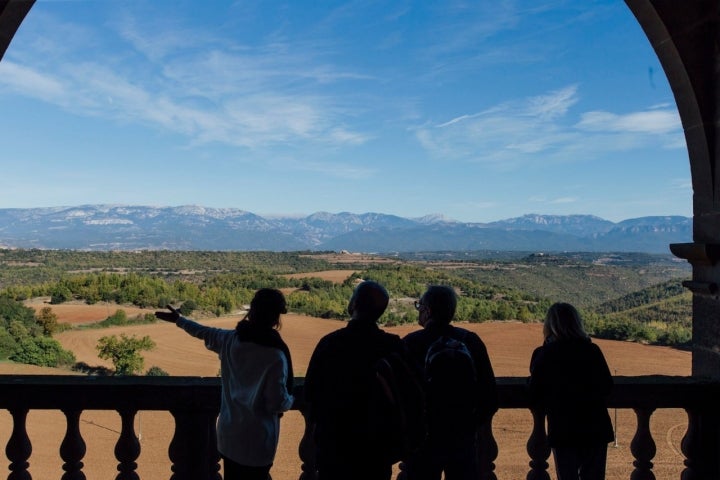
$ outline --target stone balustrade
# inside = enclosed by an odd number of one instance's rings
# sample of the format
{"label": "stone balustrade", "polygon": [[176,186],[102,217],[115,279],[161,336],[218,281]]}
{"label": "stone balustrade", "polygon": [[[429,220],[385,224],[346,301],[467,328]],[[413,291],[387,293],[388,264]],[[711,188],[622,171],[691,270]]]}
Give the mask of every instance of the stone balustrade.
{"label": "stone balustrade", "polygon": [[[26,480],[31,478],[28,468],[32,450],[32,440],[27,434],[26,419],[29,411],[37,409],[62,411],[66,419],[66,433],[58,453],[63,462],[63,480],[85,480],[83,460],[87,447],[79,428],[80,414],[87,410],[106,410],[119,412],[122,427],[114,451],[117,462],[116,480],[140,480],[136,470],[141,447],[134,426],[135,415],[142,410],[170,412],[175,420],[175,433],[167,449],[171,466],[167,476],[172,480],[220,480],[220,464],[215,442],[215,420],[219,407],[219,378],[175,377],[109,377],[0,375],[0,408],[10,412],[13,422],[13,429],[6,447],[6,455],[9,462],[9,480]],[[632,409],[635,413],[637,424],[630,448],[634,459],[631,480],[655,480],[652,461],[657,449],[649,427],[652,414],[656,409],[677,408],[687,411],[688,425],[681,447],[685,459],[681,480],[706,480],[720,478],[720,424],[718,410],[720,403],[720,382],[689,377],[644,376],[640,377],[615,377],[615,387],[608,403],[609,408]],[[500,409],[526,409],[532,412],[533,427],[527,442],[528,462],[527,480],[549,479],[548,460],[550,453],[545,432],[545,416],[531,407],[524,378],[502,377],[497,379]],[[479,454],[482,480],[495,480],[495,461],[499,453],[490,425],[485,425],[481,432]],[[313,445],[307,432],[298,446],[302,467],[298,475],[301,480],[315,480]],[[297,378],[296,398],[302,399],[302,378]],[[298,400],[293,408],[303,413],[302,401]]]}

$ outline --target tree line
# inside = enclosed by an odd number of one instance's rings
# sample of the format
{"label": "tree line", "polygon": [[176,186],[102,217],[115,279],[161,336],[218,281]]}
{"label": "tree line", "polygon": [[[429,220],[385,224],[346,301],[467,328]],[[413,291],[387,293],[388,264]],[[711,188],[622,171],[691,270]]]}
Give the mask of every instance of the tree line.
{"label": "tree line", "polygon": [[[0,290],[0,358],[46,366],[70,365],[75,361],[72,352],[65,352],[51,336],[62,327],[49,307],[37,313],[22,304],[23,300],[38,297],[50,297],[52,305],[77,300],[90,304],[104,302],[148,308],[163,308],[168,304],[178,305],[186,316],[199,310],[204,315],[222,315],[245,308],[258,288],[265,287],[287,289],[288,308],[293,312],[324,318],[345,319],[347,302],[356,284],[363,279],[375,280],[385,285],[392,294],[391,305],[381,320],[386,326],[418,321],[413,304],[429,284],[451,285],[459,291],[457,320],[476,322],[499,320],[541,321],[554,298],[513,288],[507,284],[490,284],[463,268],[446,268],[426,262],[400,262],[365,265],[340,284],[310,276],[315,269],[338,267],[303,253],[221,252],[103,252],[11,251],[0,250],[0,279],[9,277],[6,271],[23,272],[27,269],[46,269],[41,281],[32,281],[33,276],[22,277],[22,281],[5,283]],[[581,307],[588,331],[598,337],[672,345],[687,344],[691,339],[690,298],[678,279],[653,285],[593,306]],[[97,326],[120,325],[130,321],[154,321],[154,318],[130,319],[120,309]],[[123,268],[100,269],[98,265],[111,259]],[[308,278],[289,278],[283,274],[309,270]],[[553,282],[551,271],[544,267],[539,271],[546,282]],[[567,282],[568,265],[562,265],[561,281]],[[593,266],[574,267],[590,270]]]}

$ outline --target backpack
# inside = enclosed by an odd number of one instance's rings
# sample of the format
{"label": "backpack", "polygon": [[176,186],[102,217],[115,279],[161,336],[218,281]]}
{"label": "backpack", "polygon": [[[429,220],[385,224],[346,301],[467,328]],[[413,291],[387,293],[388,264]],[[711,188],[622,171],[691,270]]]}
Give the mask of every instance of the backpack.
{"label": "backpack", "polygon": [[471,428],[477,411],[478,401],[478,389],[476,368],[472,355],[464,341],[466,332],[461,340],[446,336],[441,336],[430,345],[426,354],[424,370],[428,415],[432,431],[441,433],[454,432]]}
{"label": "backpack", "polygon": [[375,382],[371,397],[368,423],[375,448],[380,452],[379,456],[388,463],[394,463],[406,459],[421,447],[427,436],[425,398],[422,380],[419,377],[419,372],[413,370],[408,361],[401,353],[393,352],[380,359],[375,365]]}

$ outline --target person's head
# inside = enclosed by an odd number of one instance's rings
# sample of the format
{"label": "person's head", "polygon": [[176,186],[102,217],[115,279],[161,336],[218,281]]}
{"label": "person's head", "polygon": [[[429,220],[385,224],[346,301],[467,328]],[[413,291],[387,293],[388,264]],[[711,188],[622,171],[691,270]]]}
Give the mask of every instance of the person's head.
{"label": "person's head", "polygon": [[549,308],[544,322],[543,333],[546,341],[552,340],[587,339],[589,338],[583,327],[580,315],[574,306],[567,303],[558,302],[554,304]]}
{"label": "person's head", "polygon": [[389,301],[389,295],[386,289],[378,283],[373,281],[362,281],[355,289],[348,304],[348,312],[353,319],[358,319],[376,322],[381,317],[388,305]]}
{"label": "person's head", "polygon": [[430,285],[418,302],[419,322],[421,326],[425,326],[431,322],[442,325],[446,325],[450,323],[454,317],[457,305],[457,296],[455,291],[452,287],[439,285]]}
{"label": "person's head", "polygon": [[258,326],[279,329],[280,325],[280,315],[287,312],[285,297],[278,289],[262,288],[256,292],[250,304],[250,309],[246,317],[249,322]]}

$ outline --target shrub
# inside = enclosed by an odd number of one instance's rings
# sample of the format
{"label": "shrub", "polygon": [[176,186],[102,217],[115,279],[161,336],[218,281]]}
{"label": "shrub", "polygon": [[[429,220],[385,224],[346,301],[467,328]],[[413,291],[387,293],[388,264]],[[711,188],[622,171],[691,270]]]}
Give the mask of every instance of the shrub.
{"label": "shrub", "polygon": [[180,307],[179,309],[178,309],[182,316],[187,316],[191,315],[193,311],[197,309],[197,305],[195,301],[191,299],[190,300],[186,300]]}
{"label": "shrub", "polygon": [[157,366],[151,366],[147,371],[145,375],[148,376],[169,376],[169,373],[165,371],[161,368]]}
{"label": "shrub", "polygon": [[126,312],[122,309],[117,309],[114,314],[108,317],[100,323],[105,326],[120,326],[129,324]]}
{"label": "shrub", "polygon": [[72,365],[75,361],[75,357],[73,353],[63,349],[60,343],[56,340],[49,337],[29,337],[18,342],[18,348],[8,359],[21,363],[50,367],[56,367],[66,365]]}

